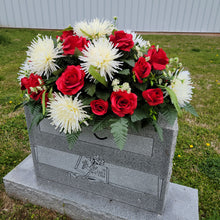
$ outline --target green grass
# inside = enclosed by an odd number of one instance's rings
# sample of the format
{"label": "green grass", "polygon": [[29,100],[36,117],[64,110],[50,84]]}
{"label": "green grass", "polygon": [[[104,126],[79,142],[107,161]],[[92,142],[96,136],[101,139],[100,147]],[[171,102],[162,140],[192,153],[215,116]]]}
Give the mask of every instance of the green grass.
{"label": "green grass", "polygon": [[[179,131],[174,161],[172,177],[172,182],[199,189],[199,209],[200,219],[216,220],[220,218],[219,197],[220,199],[220,159],[219,155],[220,151],[219,139],[220,135],[220,104],[219,100],[220,88],[220,37],[172,35],[167,36],[163,35],[149,35],[144,37],[152,43],[159,44],[166,52],[169,58],[178,56],[186,69],[191,72],[195,89],[192,104],[197,111],[200,117],[196,118],[186,112],[179,120]],[[67,217],[46,209],[16,200],[10,198],[5,194],[2,178],[28,155],[30,151],[27,129],[23,109],[12,112],[15,105],[21,103],[20,89],[17,80],[17,73],[21,64],[25,59],[27,47],[32,39],[39,33],[44,34],[52,34],[56,36],[58,32],[18,29],[0,29],[0,135],[1,139],[0,152],[0,219],[68,219]]]}

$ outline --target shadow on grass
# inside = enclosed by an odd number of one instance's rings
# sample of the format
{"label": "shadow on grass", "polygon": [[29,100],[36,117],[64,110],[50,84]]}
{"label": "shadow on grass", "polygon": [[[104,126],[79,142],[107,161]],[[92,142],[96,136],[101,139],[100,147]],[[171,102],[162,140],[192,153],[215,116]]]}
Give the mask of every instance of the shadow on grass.
{"label": "shadow on grass", "polygon": [[11,42],[10,38],[7,37],[3,35],[0,35],[0,45],[4,45],[2,46],[10,44]]}

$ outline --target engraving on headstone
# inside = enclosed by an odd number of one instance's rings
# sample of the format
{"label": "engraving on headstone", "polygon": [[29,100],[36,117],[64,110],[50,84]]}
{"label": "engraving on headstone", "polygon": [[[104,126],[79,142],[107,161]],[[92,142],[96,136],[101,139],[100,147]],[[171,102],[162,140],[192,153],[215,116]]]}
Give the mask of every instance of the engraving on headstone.
{"label": "engraving on headstone", "polygon": [[76,172],[69,172],[70,178],[72,177],[77,178],[79,177],[94,181],[101,181],[105,183],[109,183],[109,171],[107,167],[105,165],[104,167],[105,161],[98,156],[96,156],[88,158],[84,156],[79,156],[74,168]]}
{"label": "engraving on headstone", "polygon": [[[160,197],[162,181],[158,176],[153,174],[147,173],[121,166],[116,165],[112,163],[108,163],[99,156],[87,156],[83,155],[71,154],[67,152],[64,152],[50,148],[46,148],[41,146],[36,146],[35,150],[37,157],[36,156],[38,165],[43,165],[44,169],[40,168],[39,172],[44,176],[44,172],[48,172],[47,178],[51,178],[48,176],[53,174],[49,171],[51,167],[58,170],[62,170],[67,178],[70,185],[74,185],[78,178],[79,179],[86,181],[102,182],[102,183],[126,190],[130,190],[134,191],[138,193],[147,193],[156,196]],[[60,182],[65,183],[61,177]],[[58,181],[57,177],[53,178]]]}

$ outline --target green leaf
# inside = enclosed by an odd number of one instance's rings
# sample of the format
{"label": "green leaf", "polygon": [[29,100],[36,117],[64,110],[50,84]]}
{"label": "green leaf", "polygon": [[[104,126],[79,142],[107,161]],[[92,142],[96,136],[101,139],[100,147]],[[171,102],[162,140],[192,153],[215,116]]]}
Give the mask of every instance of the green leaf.
{"label": "green leaf", "polygon": [[178,102],[176,95],[173,90],[168,87],[165,87],[165,88],[167,91],[170,97],[172,102],[175,107],[178,114],[178,115],[182,115],[182,113],[179,105]]}
{"label": "green leaf", "polygon": [[42,113],[44,116],[46,111],[46,107],[45,100],[46,90],[45,90],[42,95]]}
{"label": "green leaf", "polygon": [[83,56],[83,53],[76,47],[75,46],[74,56],[78,56],[76,57],[80,56]]}
{"label": "green leaf", "polygon": [[148,86],[147,83],[135,83],[134,86],[138,89],[142,91],[142,92],[146,90]]}
{"label": "green leaf", "polygon": [[13,112],[14,112],[19,108],[27,104],[28,102],[29,101],[25,101],[19,104],[14,107]]}
{"label": "green leaf", "polygon": [[145,108],[137,108],[137,110],[136,108],[134,112],[131,116],[131,121],[134,122],[139,121],[145,118],[147,118],[147,116]]}
{"label": "green leaf", "polygon": [[108,115],[103,118],[99,118],[99,121],[94,124],[92,131],[95,132],[100,131],[108,127],[110,123],[109,120],[112,118],[110,117],[112,116]]}
{"label": "green leaf", "polygon": [[37,126],[40,122],[40,121],[44,119],[44,115],[40,112],[36,113],[35,113],[33,118],[31,122],[30,128],[27,130],[30,132],[33,126]]}
{"label": "green leaf", "polygon": [[166,108],[160,110],[162,111],[160,111],[161,113],[167,120],[170,125],[173,125],[178,115],[176,109],[171,107],[166,106]]}
{"label": "green leaf", "polygon": [[156,121],[152,121],[152,123],[159,136],[159,137],[161,140],[162,142],[163,140],[163,130]]}
{"label": "green leaf", "polygon": [[89,97],[82,99],[83,104],[85,105],[89,105],[91,101],[95,100],[95,97]]}
{"label": "green leaf", "polygon": [[34,101],[29,101],[26,105],[28,106],[30,110],[33,115],[36,114],[41,113],[41,105],[38,103]]}
{"label": "green leaf", "polygon": [[70,133],[72,134],[67,133],[66,136],[66,138],[68,142],[68,148],[71,150],[74,146],[76,142],[77,141],[79,136],[81,132],[78,132],[74,133]]}
{"label": "green leaf", "polygon": [[110,121],[112,122],[110,126],[111,128],[111,132],[114,138],[115,144],[120,148],[118,149],[122,150],[125,144],[127,139],[128,127],[128,120],[125,118],[122,117],[118,119],[114,119]]}
{"label": "green leaf", "polygon": [[28,107],[31,112],[33,116],[33,118],[29,129],[28,129],[29,131],[29,133],[32,128],[34,126],[39,124],[41,120],[43,120],[45,116],[42,113],[42,107],[40,103],[38,102],[33,101],[29,101],[26,105],[27,107],[28,105]]}
{"label": "green leaf", "polygon": [[57,75],[58,77],[64,70],[64,68],[61,68],[51,73],[55,76],[56,76],[56,77],[51,77],[45,81],[47,82],[45,83],[49,84],[55,82],[57,80]]}
{"label": "green leaf", "polygon": [[86,32],[84,30],[80,29],[81,32],[91,39],[94,38]]}
{"label": "green leaf", "polygon": [[129,127],[132,131],[139,132],[142,127],[141,121],[133,122],[131,120],[127,121],[129,122]]}
{"label": "green leaf", "polygon": [[112,34],[113,36],[115,32],[119,30],[116,29],[113,29]]}
{"label": "green leaf", "polygon": [[108,86],[108,84],[104,77],[103,77],[99,74],[94,66],[90,65],[88,72],[92,75],[95,79],[106,87]]}
{"label": "green leaf", "polygon": [[73,30],[73,28],[70,24],[68,27],[63,30],[64,31],[69,31]]}
{"label": "green leaf", "polygon": [[123,70],[118,72],[118,74],[125,75],[129,75],[130,74],[130,70],[129,69],[125,69]]}
{"label": "green leaf", "polygon": [[183,106],[184,109],[193,115],[197,117],[199,117],[199,116],[194,108],[191,104],[187,103],[185,103],[185,106]]}
{"label": "green leaf", "polygon": [[53,98],[53,93],[52,95],[53,91],[53,88],[51,87],[48,93],[48,98],[50,98],[48,99]]}
{"label": "green leaf", "polygon": [[96,93],[97,97],[106,101],[110,96],[110,93],[103,90],[101,91],[102,90],[97,90]]}
{"label": "green leaf", "polygon": [[88,95],[93,96],[96,90],[96,85],[91,83],[87,84],[85,87],[85,91]]}
{"label": "green leaf", "polygon": [[131,60],[125,60],[123,61],[132,67],[136,66],[135,65],[135,61],[133,59]]}

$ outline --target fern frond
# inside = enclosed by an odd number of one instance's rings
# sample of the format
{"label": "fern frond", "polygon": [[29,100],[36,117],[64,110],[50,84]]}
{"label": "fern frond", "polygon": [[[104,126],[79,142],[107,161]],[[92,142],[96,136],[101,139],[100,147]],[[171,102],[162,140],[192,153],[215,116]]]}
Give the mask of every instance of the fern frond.
{"label": "fern frond", "polygon": [[127,139],[128,127],[128,120],[125,118],[121,118],[117,119],[113,119],[111,125],[110,124],[111,130],[111,132],[114,138],[115,144],[120,148],[118,149],[122,150],[125,144]]}
{"label": "fern frond", "polygon": [[183,108],[187,111],[193,115],[197,117],[200,116],[198,114],[192,105],[188,103],[185,103],[185,106]]}
{"label": "fern frond", "polygon": [[74,133],[70,133],[72,134],[67,133],[66,136],[66,138],[68,142],[68,146],[70,150],[74,147],[75,144],[78,139],[79,136],[81,132],[78,132]]}

